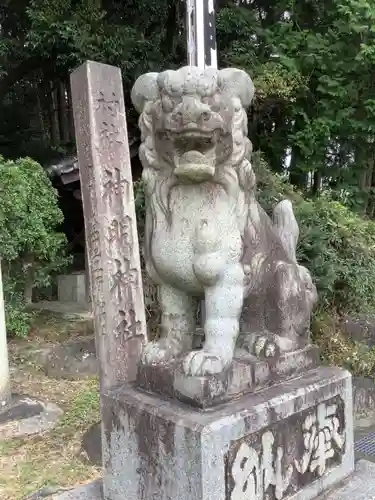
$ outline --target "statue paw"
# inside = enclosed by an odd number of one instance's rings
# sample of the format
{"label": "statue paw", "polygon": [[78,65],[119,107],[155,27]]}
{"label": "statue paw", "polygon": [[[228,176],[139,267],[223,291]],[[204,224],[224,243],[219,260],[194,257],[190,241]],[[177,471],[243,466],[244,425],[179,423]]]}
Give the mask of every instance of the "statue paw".
{"label": "statue paw", "polygon": [[279,347],[275,341],[266,336],[260,336],[255,340],[253,350],[254,348],[254,354],[259,357],[272,358],[276,357],[279,353]]}
{"label": "statue paw", "polygon": [[244,338],[240,347],[241,347],[251,354],[261,358],[268,358],[266,359],[274,358],[283,353],[294,351],[298,349],[299,345],[297,341],[290,338],[267,332],[258,334],[253,333],[247,334]]}
{"label": "statue paw", "polygon": [[183,368],[186,375],[193,376],[199,376],[210,375],[222,372],[230,363],[232,358],[226,359],[218,355],[216,355],[203,349],[199,351],[194,351],[188,354],[185,358],[183,364]]}
{"label": "statue paw", "polygon": [[152,365],[160,363],[164,361],[170,360],[173,356],[173,351],[167,347],[166,343],[163,339],[157,341],[151,342],[146,345],[142,353],[142,362],[147,365]]}

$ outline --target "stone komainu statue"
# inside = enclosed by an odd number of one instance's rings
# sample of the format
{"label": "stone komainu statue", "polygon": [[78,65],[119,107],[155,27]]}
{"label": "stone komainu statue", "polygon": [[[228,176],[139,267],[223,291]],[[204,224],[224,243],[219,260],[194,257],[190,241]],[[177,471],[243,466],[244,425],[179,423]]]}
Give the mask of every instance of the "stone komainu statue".
{"label": "stone komainu statue", "polygon": [[[310,316],[318,295],[308,270],[297,263],[296,248],[299,232],[290,201],[285,200],[277,205],[271,221],[255,199],[255,177],[250,161],[251,143],[247,136],[247,115],[245,110],[251,103],[254,93],[253,83],[245,72],[235,69],[199,69],[195,67],[185,67],[179,70],[145,74],[138,79],[132,91],[132,100],[140,115],[142,142],[140,149],[146,198],[145,258],[148,273],[159,287],[159,298],[162,311],[162,334],[160,339],[147,345],[143,354],[143,363],[154,364],[182,356],[185,374],[197,376],[221,372],[232,362],[235,348],[240,345],[258,356],[271,357],[300,348],[309,343]],[[205,341],[202,350],[192,351],[197,302],[205,299]]]}

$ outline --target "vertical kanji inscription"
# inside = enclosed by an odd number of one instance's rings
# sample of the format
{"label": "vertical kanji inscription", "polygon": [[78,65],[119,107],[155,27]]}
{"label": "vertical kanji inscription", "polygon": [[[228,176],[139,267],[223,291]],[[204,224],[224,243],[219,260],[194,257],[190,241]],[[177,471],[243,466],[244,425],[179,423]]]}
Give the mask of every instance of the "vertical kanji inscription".
{"label": "vertical kanji inscription", "polygon": [[123,382],[134,379],[143,343],[146,339],[146,327],[133,190],[121,74],[119,68],[92,62],[86,62],[72,74],[71,79],[75,126],[88,251],[93,310],[98,352],[101,365],[101,391]]}

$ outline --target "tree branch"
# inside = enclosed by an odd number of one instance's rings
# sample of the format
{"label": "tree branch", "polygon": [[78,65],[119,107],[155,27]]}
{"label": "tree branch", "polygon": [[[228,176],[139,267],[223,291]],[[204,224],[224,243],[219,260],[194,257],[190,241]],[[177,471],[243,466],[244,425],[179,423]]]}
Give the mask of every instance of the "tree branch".
{"label": "tree branch", "polygon": [[26,76],[34,71],[52,63],[51,59],[38,56],[31,56],[31,57],[22,61],[16,66],[9,69],[7,74],[2,78],[0,80],[0,103],[2,103],[4,99],[12,87]]}

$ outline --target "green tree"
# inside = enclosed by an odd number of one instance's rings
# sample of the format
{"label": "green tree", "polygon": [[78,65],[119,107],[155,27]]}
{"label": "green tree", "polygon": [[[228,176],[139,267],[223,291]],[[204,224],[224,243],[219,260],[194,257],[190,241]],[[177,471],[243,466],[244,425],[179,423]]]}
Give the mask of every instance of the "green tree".
{"label": "green tree", "polygon": [[[374,151],[372,139],[374,124],[374,8],[369,0],[332,0],[328,1],[294,0],[238,2],[219,0],[217,4],[217,34],[220,66],[240,66],[248,71],[256,82],[257,96],[249,116],[250,134],[255,148],[263,151],[272,170],[281,173],[286,169],[286,159],[289,159],[288,173],[293,184],[315,196],[328,186],[339,194],[350,192],[346,199],[355,208],[372,215],[375,210],[372,179]],[[130,136],[137,137],[136,113],[132,110],[129,99],[130,89],[136,77],[143,72],[179,66],[186,62],[184,27],[185,5],[179,0],[81,0],[6,0],[0,8],[0,109],[3,119],[0,125],[0,151],[8,157],[29,156],[43,162],[62,152],[75,150],[68,74],[87,58],[120,66],[123,72]]]}
{"label": "green tree", "polygon": [[[13,311],[15,305],[31,302],[33,288],[47,285],[52,274],[67,264],[68,260],[65,254],[66,239],[64,234],[57,231],[57,227],[63,220],[62,213],[58,206],[57,195],[50,182],[43,168],[36,162],[28,158],[12,161],[7,161],[0,157],[0,255],[5,285],[5,300],[8,312]],[[12,330],[12,323],[7,325]]]}
{"label": "green tree", "polygon": [[[70,152],[75,150],[69,78],[70,72],[87,59],[118,66],[122,69],[128,107],[130,108],[129,90],[136,77],[144,71],[159,69],[165,65],[174,66],[184,59],[180,49],[185,46],[178,34],[181,30],[183,4],[179,0],[139,1],[128,0],[123,2],[104,0],[6,0],[0,11],[0,104],[0,111],[5,120],[0,126],[0,153],[13,158],[23,155],[28,155],[42,162],[48,161],[62,152]],[[136,114],[130,112],[130,129],[136,130]]]}

